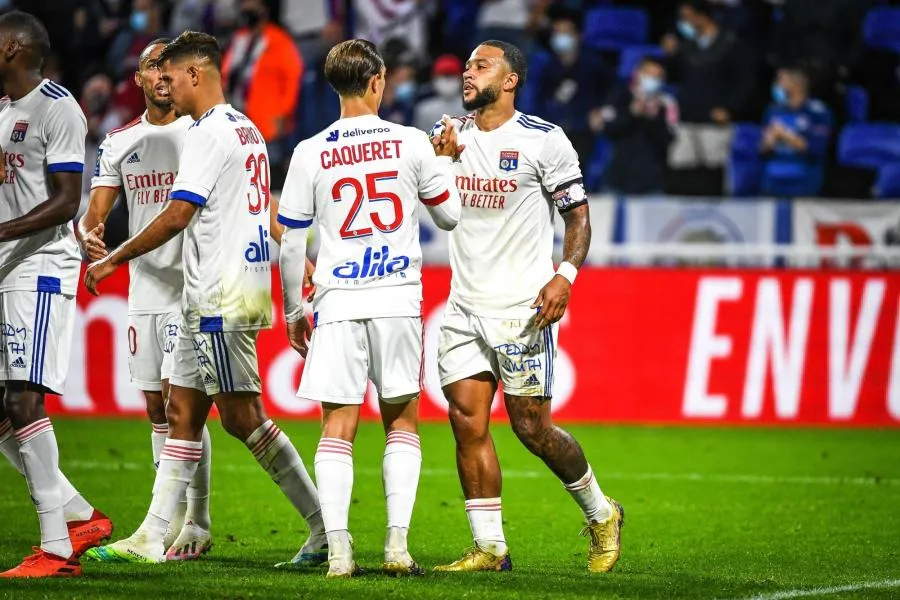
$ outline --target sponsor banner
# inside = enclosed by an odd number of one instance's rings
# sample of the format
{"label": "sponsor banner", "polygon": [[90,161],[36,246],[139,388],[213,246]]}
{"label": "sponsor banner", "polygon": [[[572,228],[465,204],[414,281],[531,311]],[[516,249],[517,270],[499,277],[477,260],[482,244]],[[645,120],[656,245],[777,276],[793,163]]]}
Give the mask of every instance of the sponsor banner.
{"label": "sponsor banner", "polygon": [[[643,244],[775,244],[776,215],[775,201],[768,199],[743,200],[697,199],[662,197],[636,197],[625,202],[625,234],[623,243],[636,248]],[[772,262],[759,258],[728,259],[711,257],[701,261],[707,264],[717,264],[767,266]],[[696,264],[697,260],[679,260],[661,257],[656,259],[631,262],[638,264],[670,265],[691,263]]]}
{"label": "sponsor banner", "polygon": [[[900,275],[888,273],[633,269],[583,269],[573,290],[569,311],[561,324],[552,408],[556,418],[565,421],[663,423],[790,424],[829,426],[900,426]],[[48,409],[55,414],[144,416],[143,396],[128,383],[127,270],[123,268],[101,286],[102,296],[95,298],[81,290],[67,387],[63,398],[48,398]],[[286,343],[280,300],[276,297],[274,329],[260,333],[258,348],[266,409],[273,417],[319,418],[319,406],[295,398],[304,362]],[[440,390],[436,362],[438,332],[451,274],[447,267],[426,267],[424,301],[426,374],[421,407],[422,419],[445,420],[447,407]],[[371,389],[363,410],[366,418],[377,417],[377,400]],[[502,403],[494,399],[495,418],[505,418]]]}
{"label": "sponsor banner", "polygon": [[[602,265],[607,262],[607,253],[612,243],[616,204],[614,197],[606,195],[602,196],[591,196],[589,205],[592,234],[592,243],[585,264]],[[424,206],[420,205],[418,210],[420,227],[420,239],[423,255],[423,262],[427,265],[449,265],[449,233],[436,227]],[[563,220],[554,208],[554,260],[558,262],[561,260],[565,227]]]}
{"label": "sponsor banner", "polygon": [[[882,248],[890,246],[900,246],[900,204],[893,202],[853,201],[828,201],[807,199],[794,203],[793,224],[793,241],[797,246],[844,247],[867,247]],[[795,266],[822,267],[883,268],[900,266],[896,258],[890,259],[874,254],[870,256],[844,259],[818,258],[794,261]]]}

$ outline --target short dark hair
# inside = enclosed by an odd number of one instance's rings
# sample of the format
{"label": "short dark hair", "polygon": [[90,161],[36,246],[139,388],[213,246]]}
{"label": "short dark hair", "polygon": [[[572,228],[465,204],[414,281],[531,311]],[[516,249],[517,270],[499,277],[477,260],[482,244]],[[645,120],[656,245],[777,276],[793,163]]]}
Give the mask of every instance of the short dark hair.
{"label": "short dark hair", "polygon": [[659,57],[651,55],[647,55],[642,58],[638,64],[639,69],[645,66],[650,65],[656,65],[665,72],[666,70],[665,64],[663,62]]}
{"label": "short dark hair", "polygon": [[149,51],[153,48],[159,45],[165,46],[173,42],[172,38],[160,37],[153,40],[146,45],[140,54],[139,63],[140,68],[140,61],[143,61],[145,54],[149,57]]}
{"label": "short dark hair", "polygon": [[511,72],[518,74],[518,81],[514,90],[517,94],[523,87],[527,78],[528,67],[527,60],[524,54],[516,45],[506,42],[498,40],[488,40],[479,44],[501,49],[503,52],[503,57]]}
{"label": "short dark hair", "polygon": [[37,57],[39,61],[38,67],[50,53],[50,44],[48,32],[42,22],[32,14],[20,11],[12,11],[0,16],[0,30],[12,32],[20,38],[24,38],[24,43],[34,47],[37,51]]}
{"label": "short dark hair", "polygon": [[331,48],[325,60],[324,72],[326,80],[339,96],[346,97],[363,96],[372,77],[381,73],[385,66],[384,60],[373,43],[363,39],[352,39],[340,43]]}
{"label": "short dark hair", "polygon": [[783,65],[778,68],[778,70],[786,73],[790,76],[800,81],[805,88],[809,88],[810,83],[808,74],[805,68],[799,65]]}
{"label": "short dark hair", "polygon": [[164,47],[157,60],[158,65],[168,61],[175,61],[186,57],[205,58],[211,61],[215,66],[217,70],[221,71],[221,51],[217,39],[213,36],[205,33],[187,30],[182,33]]}

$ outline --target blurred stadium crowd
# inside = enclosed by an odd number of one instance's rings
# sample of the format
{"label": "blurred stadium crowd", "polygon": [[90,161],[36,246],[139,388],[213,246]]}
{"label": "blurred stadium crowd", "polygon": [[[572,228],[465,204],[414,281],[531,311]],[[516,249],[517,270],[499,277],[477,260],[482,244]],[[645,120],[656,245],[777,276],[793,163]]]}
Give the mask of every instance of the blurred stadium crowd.
{"label": "blurred stadium crowd", "polygon": [[900,2],[869,0],[77,0],[0,0],[2,10],[16,8],[34,13],[47,24],[55,52],[45,74],[78,94],[89,124],[89,154],[108,132],[143,112],[143,96],[132,80],[140,51],[152,39],[194,28],[216,34],[225,49],[226,93],[231,103],[250,115],[270,144],[275,188],[282,178],[294,144],[337,119],[337,100],[320,75],[324,56],[332,44],[349,37],[365,37],[381,45],[389,69],[382,117],[428,130],[443,113],[462,114],[460,95],[462,64],[477,41],[492,38],[515,42],[531,56],[528,80],[518,108],[563,126],[578,150],[589,190],[632,194],[814,196],[853,198],[900,196]]}

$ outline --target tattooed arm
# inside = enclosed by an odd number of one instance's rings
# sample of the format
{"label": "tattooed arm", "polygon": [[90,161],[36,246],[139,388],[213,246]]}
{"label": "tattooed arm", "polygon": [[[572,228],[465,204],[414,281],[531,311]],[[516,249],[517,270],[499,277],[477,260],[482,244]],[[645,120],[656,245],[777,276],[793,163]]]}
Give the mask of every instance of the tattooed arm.
{"label": "tattooed arm", "polygon": [[[575,269],[580,268],[586,257],[591,239],[591,228],[589,216],[589,208],[586,201],[561,213],[565,224],[563,263],[568,263]],[[541,307],[534,322],[538,328],[542,328],[558,321],[563,317],[569,301],[572,282],[558,272],[551,280],[542,288],[531,308]]]}

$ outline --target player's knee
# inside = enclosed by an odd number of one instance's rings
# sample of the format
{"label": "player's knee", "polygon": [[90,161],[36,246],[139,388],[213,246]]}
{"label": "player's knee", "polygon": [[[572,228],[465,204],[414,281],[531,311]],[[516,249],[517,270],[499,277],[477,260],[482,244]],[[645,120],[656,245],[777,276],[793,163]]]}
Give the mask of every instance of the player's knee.
{"label": "player's knee", "polygon": [[6,392],[5,401],[6,413],[13,427],[17,429],[30,424],[46,416],[43,399],[43,394],[32,390],[27,390],[24,385],[16,385],[22,382],[9,382]]}
{"label": "player's knee", "polygon": [[222,427],[230,435],[243,442],[252,434],[259,425],[249,419],[247,415],[220,409],[220,415]]}
{"label": "player's knee", "polygon": [[146,404],[146,411],[150,421],[153,423],[167,423],[167,416],[165,406],[160,393],[151,394],[145,392]]}
{"label": "player's knee", "polygon": [[475,413],[467,410],[463,407],[451,401],[448,412],[452,429],[458,442],[463,443],[478,443],[476,442],[487,440],[489,436],[489,425]]}

